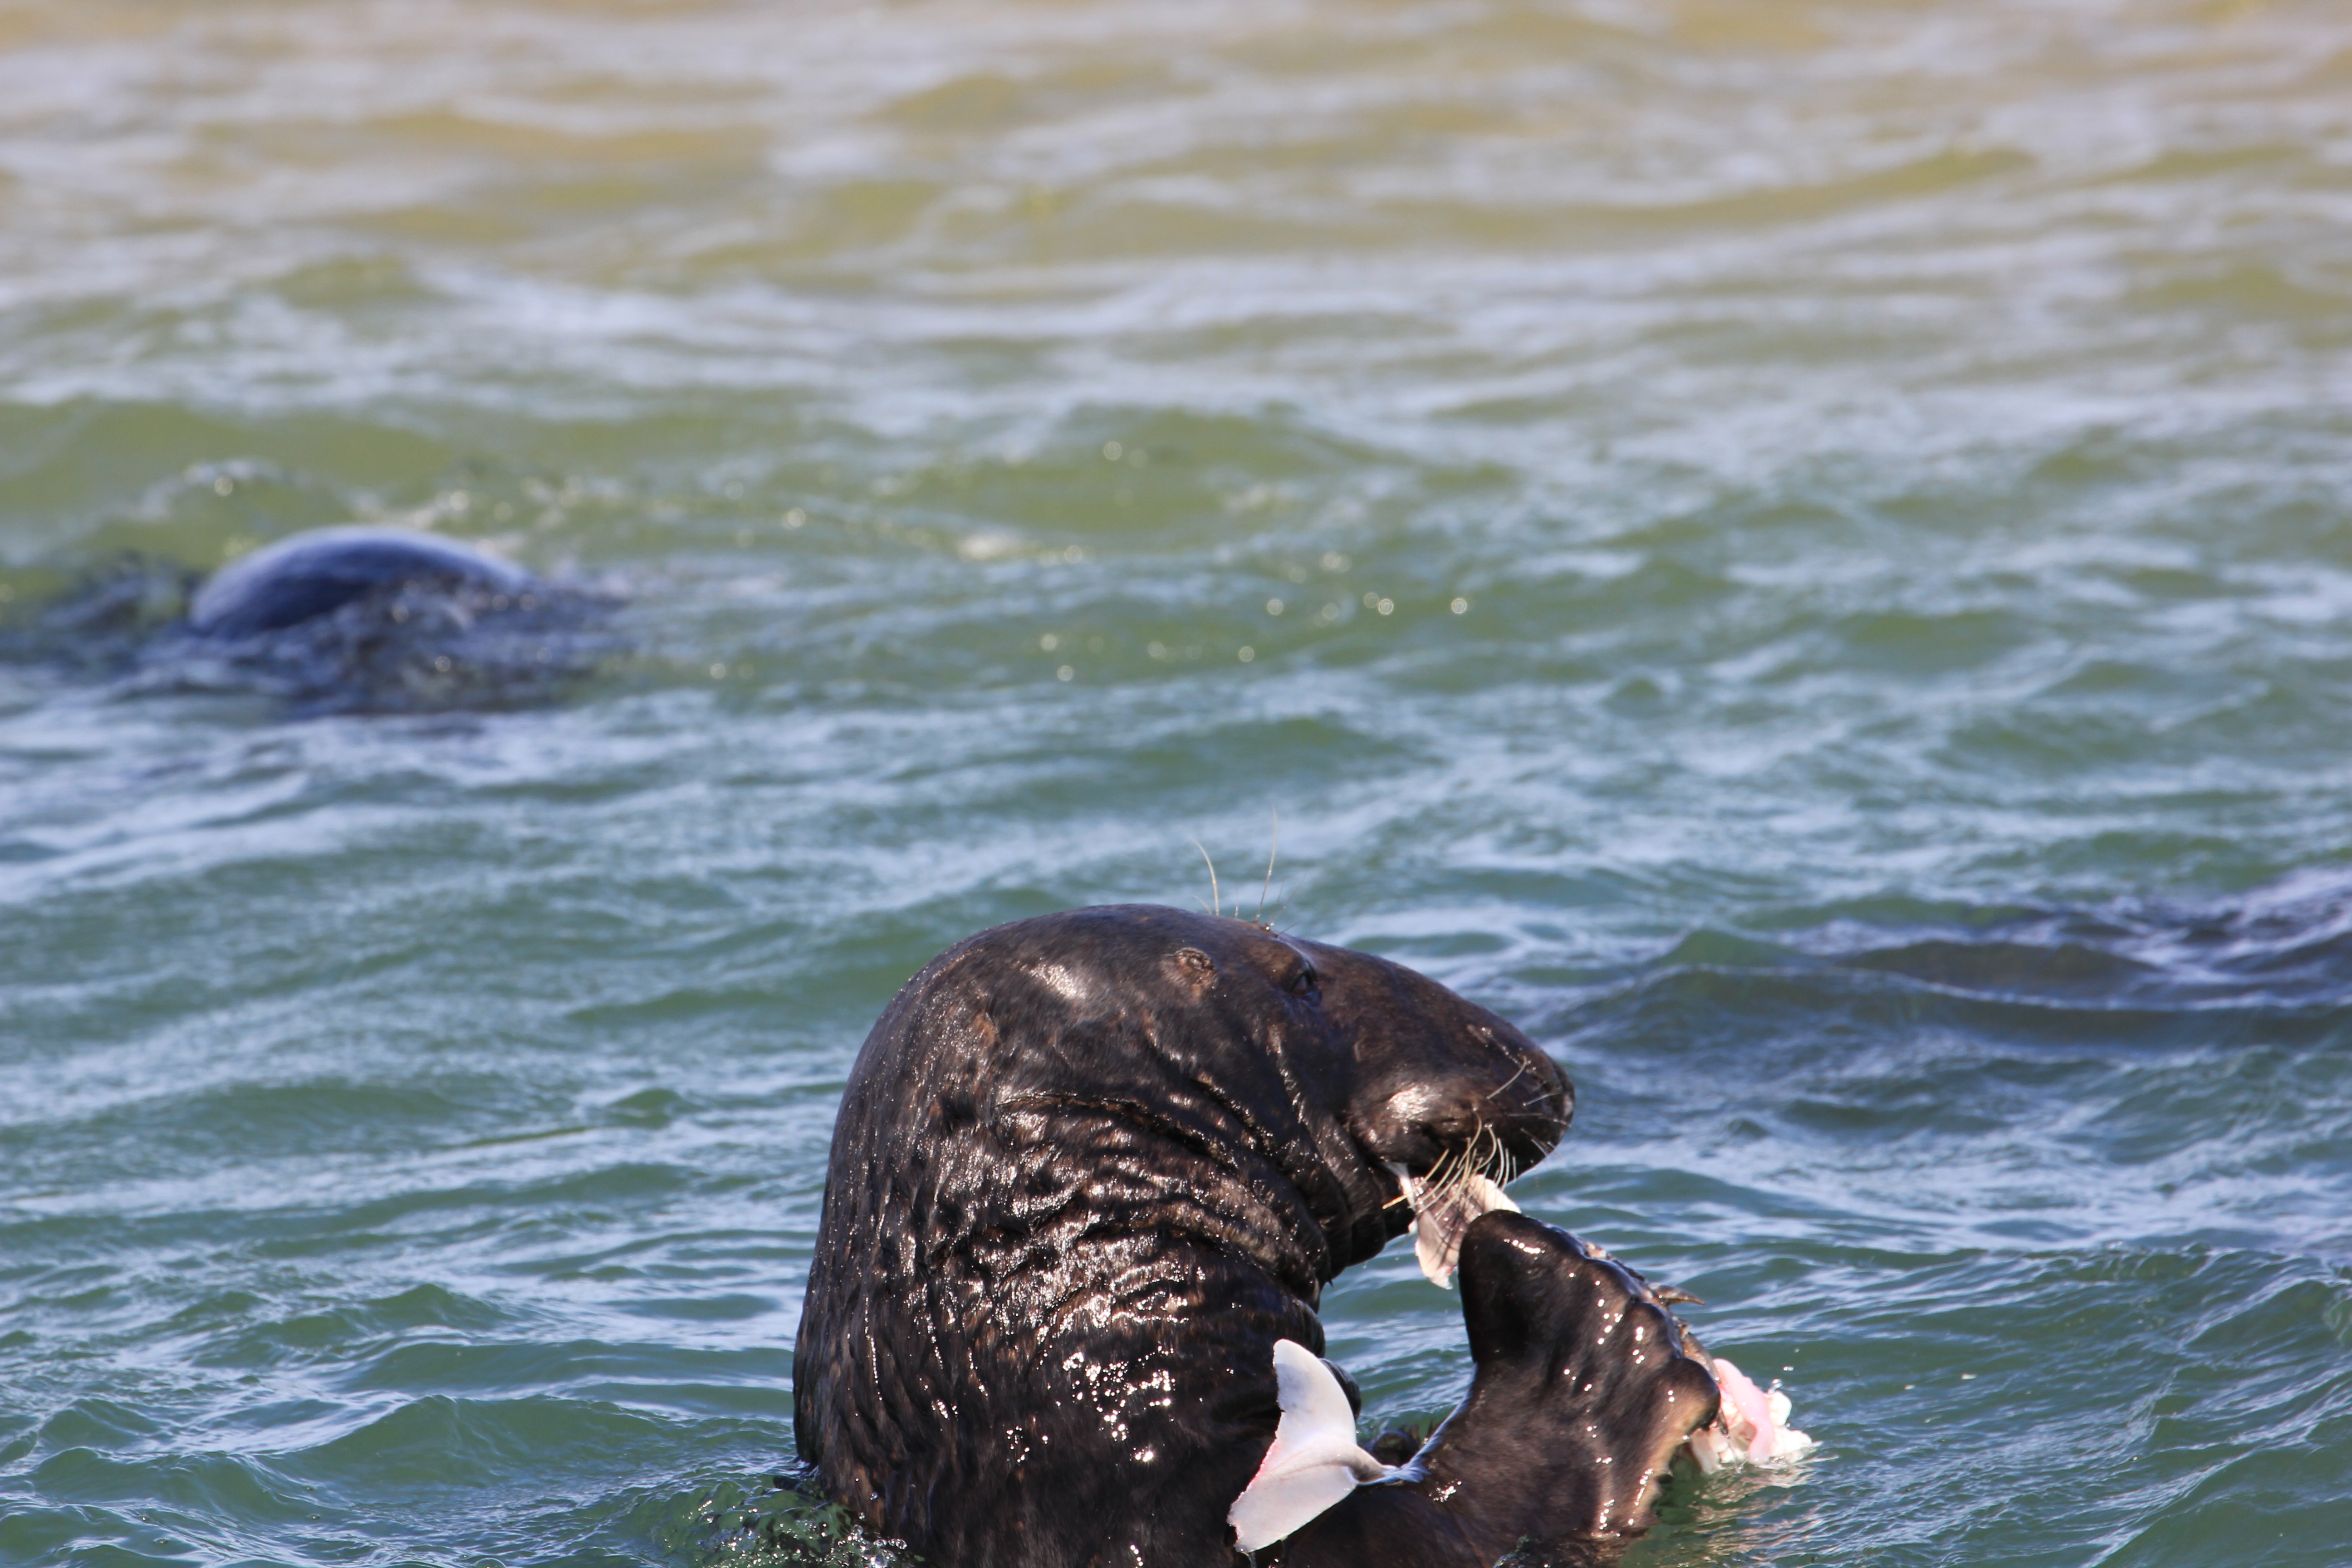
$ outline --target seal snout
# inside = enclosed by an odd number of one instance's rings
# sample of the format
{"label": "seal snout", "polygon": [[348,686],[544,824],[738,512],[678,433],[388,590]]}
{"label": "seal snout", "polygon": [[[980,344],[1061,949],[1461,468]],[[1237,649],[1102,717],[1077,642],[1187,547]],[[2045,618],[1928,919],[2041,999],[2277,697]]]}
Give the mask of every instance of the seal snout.
{"label": "seal snout", "polygon": [[1556,1146],[1572,1115],[1572,1095],[1558,1068],[1539,1053],[1535,1052],[1527,1070],[1499,1090],[1486,1075],[1455,1077],[1439,1086],[1421,1121],[1422,1130],[1447,1150],[1465,1148],[1484,1139],[1492,1140],[1496,1152],[1514,1172],[1538,1163]]}
{"label": "seal snout", "polygon": [[1369,1142],[1387,1162],[1422,1177],[1455,1163],[1505,1182],[1542,1160],[1559,1142],[1573,1112],[1573,1093],[1563,1073],[1546,1057],[1531,1048],[1517,1071],[1498,1085],[1494,1073],[1483,1066],[1404,1084],[1387,1095],[1369,1118]]}

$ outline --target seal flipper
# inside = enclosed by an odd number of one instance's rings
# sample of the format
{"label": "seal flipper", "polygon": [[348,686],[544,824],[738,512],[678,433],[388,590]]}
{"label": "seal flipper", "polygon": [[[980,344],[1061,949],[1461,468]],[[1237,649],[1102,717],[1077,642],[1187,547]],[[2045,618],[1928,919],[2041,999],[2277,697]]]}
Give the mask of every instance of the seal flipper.
{"label": "seal flipper", "polygon": [[1465,1315],[1477,1372],[1469,1400],[1448,1424],[1454,1441],[1434,1445],[1427,1462],[1436,1487],[1452,1480],[1490,1495],[1473,1505],[1513,1519],[1512,1531],[1541,1543],[1623,1538],[1648,1528],[1664,1474],[1685,1439],[1717,1415],[1720,1394],[1708,1368],[1685,1352],[1679,1326],[1637,1274],[1568,1232],[1519,1215],[1492,1213],[1475,1221],[1461,1245]]}
{"label": "seal flipper", "polygon": [[1484,1567],[1525,1545],[1537,1552],[1607,1551],[1650,1526],[1662,1479],[1685,1440],[1717,1416],[1720,1394],[1708,1368],[1685,1352],[1678,1326],[1637,1275],[1566,1232],[1517,1213],[1491,1212],[1474,1220],[1460,1240],[1459,1268],[1466,1328],[1476,1370],[1470,1394],[1394,1483],[1349,1495],[1283,1544],[1286,1568]]}
{"label": "seal flipper", "polygon": [[1282,1339],[1273,1349],[1281,1414],[1276,1436],[1255,1475],[1227,1513],[1240,1551],[1255,1552],[1296,1531],[1347,1497],[1360,1481],[1384,1479],[1395,1472],[1357,1445],[1354,1406],[1332,1369],[1300,1343]]}

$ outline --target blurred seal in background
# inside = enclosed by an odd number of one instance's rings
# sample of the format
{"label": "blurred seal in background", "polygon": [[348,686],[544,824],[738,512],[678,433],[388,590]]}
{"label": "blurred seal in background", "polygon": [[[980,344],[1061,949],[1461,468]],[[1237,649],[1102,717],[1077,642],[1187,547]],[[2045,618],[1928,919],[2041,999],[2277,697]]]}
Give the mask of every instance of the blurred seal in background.
{"label": "blurred seal in background", "polygon": [[84,578],[10,637],[8,652],[123,679],[135,689],[254,692],[278,700],[297,714],[517,707],[551,700],[622,647],[610,623],[619,601],[610,591],[545,578],[473,544],[411,529],[347,525],[304,531],[264,546],[203,579],[176,565],[130,556]]}

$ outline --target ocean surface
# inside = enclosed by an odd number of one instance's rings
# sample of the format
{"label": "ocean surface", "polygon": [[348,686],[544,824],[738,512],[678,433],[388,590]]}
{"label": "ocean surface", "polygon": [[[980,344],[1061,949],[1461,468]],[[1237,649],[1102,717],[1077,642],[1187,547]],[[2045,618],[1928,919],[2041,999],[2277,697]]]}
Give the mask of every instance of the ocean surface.
{"label": "ocean surface", "polygon": [[[1685,1485],[1626,1565],[2352,1564],[2352,11],[2329,0],[0,0],[0,1564],[675,1564],[798,1560],[740,1521],[792,1458],[791,1352],[837,1093],[873,1017],[931,954],[989,924],[1085,902],[1210,900],[1307,935],[1391,953],[1517,1019],[1567,1065],[1581,1094],[1573,1134],[1514,1194],[1707,1302],[1688,1315],[1717,1349],[1790,1389],[1813,1458]],[[170,606],[105,632],[58,616],[112,573],[163,584],[301,528],[361,521],[428,526],[620,601],[605,658],[530,699],[319,712],[124,656]],[[1335,1287],[1325,1317],[1377,1424],[1444,1412],[1468,1381],[1458,1307],[1397,1246]]]}

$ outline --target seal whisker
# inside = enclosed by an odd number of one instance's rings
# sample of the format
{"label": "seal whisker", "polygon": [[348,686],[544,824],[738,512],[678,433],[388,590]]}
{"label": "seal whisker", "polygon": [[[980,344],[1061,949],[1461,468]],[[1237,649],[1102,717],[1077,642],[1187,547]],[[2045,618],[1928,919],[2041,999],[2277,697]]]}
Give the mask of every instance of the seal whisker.
{"label": "seal whisker", "polygon": [[1469,1194],[1473,1180],[1478,1173],[1475,1158],[1477,1142],[1483,1131],[1483,1121],[1474,1130],[1471,1138],[1459,1151],[1446,1184],[1446,1197],[1449,1202],[1459,1202]]}
{"label": "seal whisker", "polygon": [[1202,856],[1204,862],[1207,866],[1212,884],[1213,901],[1211,912],[1213,916],[1222,917],[1221,899],[1213,862],[1205,847],[1195,837],[1190,840]]}
{"label": "seal whisker", "polygon": [[1264,923],[1261,919],[1266,900],[1270,893],[1271,880],[1274,872],[1278,847],[1279,827],[1278,806],[1273,810],[1273,823],[1268,862],[1260,899],[1252,918],[1254,923]]}
{"label": "seal whisker", "polygon": [[1514,1073],[1493,1091],[1489,1098],[1498,1100],[1501,1095],[1511,1088],[1527,1073],[1528,1064],[1523,1060]]}
{"label": "seal whisker", "polygon": [[1450,1198],[1467,1169],[1466,1150],[1450,1149],[1441,1152],[1425,1182],[1433,1198]]}

